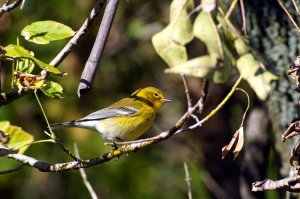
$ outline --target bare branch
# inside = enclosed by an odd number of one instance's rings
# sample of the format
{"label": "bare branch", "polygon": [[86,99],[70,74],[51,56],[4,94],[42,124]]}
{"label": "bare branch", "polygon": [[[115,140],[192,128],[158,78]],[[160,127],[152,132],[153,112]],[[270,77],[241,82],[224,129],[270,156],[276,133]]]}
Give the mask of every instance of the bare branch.
{"label": "bare branch", "polygon": [[12,169],[7,170],[3,171],[0,171],[0,174],[6,174],[14,172],[21,170],[25,165],[26,167],[26,164],[22,164],[24,163],[21,164],[18,166]]}
{"label": "bare branch", "polygon": [[85,35],[89,27],[91,26],[99,12],[103,6],[106,2],[106,0],[97,0],[97,1],[90,13],[89,17],[87,18],[80,28],[73,37],[68,43],[60,52],[50,63],[50,65],[55,66],[56,66],[62,62],[62,61],[71,51],[78,43],[81,38]]}
{"label": "bare branch", "polygon": [[200,126],[214,115],[215,115],[215,113],[219,111],[225,104],[233,94],[235,91],[237,87],[241,81],[242,80],[242,76],[240,76],[235,83],[231,90],[223,100],[219,103],[217,107],[210,112],[207,116],[200,121],[195,124],[188,127],[188,129],[194,129]]}
{"label": "bare branch", "polygon": [[[68,170],[74,170],[88,167],[107,162],[122,155],[131,153],[153,144],[166,140],[174,135],[192,129],[190,128],[182,128],[191,116],[191,114],[199,108],[199,102],[192,107],[191,111],[187,111],[177,122],[174,126],[167,131],[162,132],[158,135],[151,138],[138,140],[126,143],[126,144],[122,142],[114,144],[124,144],[122,147],[113,149],[110,151],[96,158],[85,160],[81,160],[72,154],[69,150],[64,150],[67,148],[62,147],[64,151],[68,153],[75,161],[60,163],[53,163],[55,164],[40,161],[34,158],[21,154],[8,154],[6,157],[10,158],[23,163],[29,166],[34,167],[44,172],[60,172]],[[203,119],[198,123],[195,124],[194,127],[195,128],[201,125],[215,114],[228,100],[231,97],[242,78],[239,77],[229,94],[225,98],[216,108]],[[52,139],[56,139],[55,137]]]}
{"label": "bare branch", "polygon": [[9,5],[10,1],[6,1],[6,2],[0,9],[0,17],[4,14],[2,13],[8,12],[13,9],[17,7],[22,1],[23,0],[18,0],[14,1],[14,2],[10,4]]}
{"label": "bare branch", "polygon": [[2,93],[0,93],[0,108],[3,105],[5,105],[19,98],[28,93],[26,89],[21,89],[23,90],[12,90],[8,92]]}
{"label": "bare branch", "polygon": [[227,20],[230,16],[238,1],[239,0],[233,0],[227,12],[226,13],[225,17]]}
{"label": "bare branch", "polygon": [[190,96],[189,91],[185,77],[185,75],[184,74],[180,74],[181,77],[184,85],[186,95],[187,101],[188,109],[191,109],[192,108],[192,104]]}
{"label": "bare branch", "polygon": [[[84,183],[84,184],[88,190],[92,198],[93,199],[98,199],[98,197],[95,192],[93,188],[87,178],[87,176],[84,169],[82,168],[79,169],[79,170]],[[74,147],[76,156],[80,158],[80,156],[77,144],[75,143],[74,142]]]}
{"label": "bare branch", "polygon": [[254,182],[252,185],[252,191],[256,192],[259,191],[274,190],[279,189],[288,191],[293,192],[299,192],[300,190],[300,176],[297,175],[297,176],[287,178],[276,181],[271,180],[267,179],[259,182]]}
{"label": "bare branch", "polygon": [[202,175],[202,178],[205,183],[207,186],[207,187],[216,198],[228,199],[232,198],[226,192],[211,175],[208,171],[204,171]]}
{"label": "bare branch", "polygon": [[119,0],[110,0],[107,4],[98,32],[97,37],[89,57],[85,65],[85,67],[82,73],[80,81],[77,92],[78,97],[79,97],[84,94],[91,90],[92,86],[95,76],[99,63],[101,57],[108,37],[109,32],[111,28],[114,17],[118,6]]}
{"label": "bare branch", "polygon": [[191,182],[190,184],[191,178],[189,174],[188,167],[186,162],[184,162],[185,179],[187,185],[188,193],[188,199],[192,199]]}
{"label": "bare branch", "polygon": [[202,93],[199,101],[198,102],[199,109],[198,112],[201,113],[203,112],[204,107],[204,103],[206,100],[207,95],[208,91],[209,83],[206,79],[203,79]]}
{"label": "bare branch", "polygon": [[245,13],[244,0],[240,0],[240,4],[242,17],[243,24],[242,27],[242,32],[243,30],[245,37],[247,34],[247,26]]}
{"label": "bare branch", "polygon": [[297,24],[294,20],[293,18],[285,7],[282,3],[281,0],[277,0],[277,1],[281,7],[287,15],[288,16],[290,20],[296,28],[299,33],[300,31],[300,29]]}
{"label": "bare branch", "polygon": [[298,15],[300,16],[300,13],[297,5],[295,1],[296,0],[292,0],[294,6],[296,10]]}

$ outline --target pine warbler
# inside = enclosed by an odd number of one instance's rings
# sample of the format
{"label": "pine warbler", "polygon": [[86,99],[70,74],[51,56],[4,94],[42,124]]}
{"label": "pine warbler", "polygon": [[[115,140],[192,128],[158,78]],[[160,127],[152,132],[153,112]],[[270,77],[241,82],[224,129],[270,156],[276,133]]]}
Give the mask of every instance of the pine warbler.
{"label": "pine warbler", "polygon": [[104,140],[114,142],[126,141],[130,141],[135,139],[139,137],[147,131],[152,124],[154,119],[157,112],[162,106],[165,102],[169,102],[171,101],[163,97],[163,93],[159,89],[152,87],[148,87],[141,89],[139,89],[133,93],[128,97],[120,100],[114,103],[108,107],[97,111],[86,116],[78,120],[74,120],[69,122],[52,124],[50,125],[52,129],[75,127],[92,129],[98,131]]}

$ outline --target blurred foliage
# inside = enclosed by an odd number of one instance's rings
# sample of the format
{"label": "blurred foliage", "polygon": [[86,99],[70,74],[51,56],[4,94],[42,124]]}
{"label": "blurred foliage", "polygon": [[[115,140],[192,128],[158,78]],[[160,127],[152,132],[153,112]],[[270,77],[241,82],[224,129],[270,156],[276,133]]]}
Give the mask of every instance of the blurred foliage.
{"label": "blurred foliage", "polygon": [[[108,40],[93,87],[93,91],[78,100],[76,92],[82,70],[92,47],[101,18],[100,16],[83,39],[60,65],[58,70],[69,74],[63,77],[50,75],[48,80],[60,83],[64,89],[64,100],[50,99],[42,95],[40,97],[50,123],[73,120],[106,106],[141,87],[154,86],[159,88],[174,102],[164,107],[157,117],[154,125],[145,136],[149,136],[167,129],[177,121],[185,107],[185,95],[181,80],[175,75],[162,74],[167,66],[157,55],[151,43],[151,37],[169,24],[170,1],[154,1],[121,1]],[[221,149],[213,144],[227,141],[221,133],[227,130],[219,123],[214,121],[208,125],[218,129],[219,136],[211,139],[212,135],[203,135],[216,142],[205,141],[201,147],[195,140],[199,139],[199,135],[188,133],[113,161],[86,169],[89,180],[100,198],[187,198],[183,162],[187,161],[192,179],[191,185],[194,198],[213,198],[207,188],[205,173],[207,167],[223,176],[222,183],[226,185],[225,189],[233,185],[238,193],[238,184],[231,184],[230,178],[237,178],[238,166],[220,168],[222,164],[212,165],[207,159],[221,159],[214,152],[221,154]],[[43,1],[32,0],[26,2],[22,11],[18,8],[0,17],[0,45],[18,44],[34,52],[36,57],[45,63],[49,63],[65,44],[67,40],[55,41],[43,46],[30,43],[20,36],[22,29],[33,22],[45,20],[58,21],[70,27],[75,31],[81,26],[94,2],[76,0],[61,1],[57,0]],[[287,30],[280,25],[289,23],[280,19],[284,15],[271,12],[272,8],[265,5],[266,9],[258,9],[257,1],[250,2],[247,19],[248,23],[250,48],[244,48],[245,40],[234,40],[231,44],[235,49],[237,58],[251,49],[252,53],[267,66],[275,66],[270,68],[280,79],[285,78],[286,67],[299,51],[298,34],[289,24]],[[1,198],[46,198],[89,198],[78,171],[59,173],[43,173],[31,168],[26,167],[20,171],[10,174],[0,176],[0,186]],[[45,139],[43,132],[47,127],[33,94],[29,94],[11,103],[0,108],[0,120],[7,120],[34,135],[36,140]],[[73,149],[73,142],[78,142],[81,158],[91,158],[103,153],[110,149],[96,133],[80,129],[59,130],[57,134],[68,148]],[[283,127],[295,116],[294,104],[288,102],[297,100],[287,79],[275,85],[270,98],[273,104],[270,109],[280,116],[278,120]],[[25,153],[46,162],[70,161],[69,157],[63,153],[59,147],[47,143],[32,145]],[[227,128],[238,126],[242,115],[245,102],[240,96],[235,96],[230,104],[224,107],[227,120]],[[9,88],[12,74],[10,66],[2,65],[1,70],[6,72],[5,84],[1,90]],[[0,170],[12,168],[19,164],[10,160],[1,159]],[[226,90],[222,92],[216,89],[219,85],[215,85],[212,90],[210,101],[218,100]],[[240,26],[240,13],[233,13],[232,22]],[[204,156],[201,150],[209,145],[215,150],[207,152],[211,157]],[[276,170],[272,167],[268,171],[270,176],[275,176]],[[190,86],[199,89],[199,85],[190,79]],[[189,45],[190,38],[184,39],[180,45]],[[191,48],[186,50],[199,52],[199,48]],[[241,85],[250,90],[251,83]],[[255,92],[249,92],[251,98],[255,100]],[[258,27],[260,22],[266,22],[265,27]],[[224,5],[224,10],[227,10],[229,3]],[[221,39],[228,33],[225,29]],[[263,52],[256,53],[257,48]],[[270,163],[274,159],[272,153]],[[224,164],[231,160],[223,160]],[[188,24],[186,29],[192,29]],[[257,13],[257,18],[253,14]]]}
{"label": "blurred foliage", "polygon": [[[169,73],[185,74],[191,76],[209,79],[216,83],[225,83],[236,73],[236,69],[249,84],[254,91],[261,100],[266,100],[271,90],[271,82],[278,78],[266,69],[263,65],[255,56],[248,45],[248,41],[246,36],[240,34],[228,18],[227,13],[226,16],[220,6],[218,10],[211,13],[203,10],[195,14],[195,19],[193,22],[191,13],[194,8],[193,0],[173,0],[170,6],[170,23],[161,31],[155,34],[152,39],[153,44],[157,52],[171,68],[164,70]],[[187,44],[193,41],[196,42],[198,38],[206,47],[206,53],[201,53],[195,57],[191,58],[187,51]],[[213,18],[217,18],[216,22]]]}
{"label": "blurred foliage", "polygon": [[17,153],[24,153],[29,146],[34,140],[33,136],[30,134],[26,132],[19,127],[11,125],[9,121],[1,121],[0,124],[1,137],[0,142],[0,146],[1,148],[4,147],[8,149],[12,149],[16,150]]}
{"label": "blurred foliage", "polygon": [[[60,122],[75,119],[106,106],[114,101],[126,96],[138,88],[146,86],[155,86],[163,90],[167,97],[172,99],[173,103],[162,110],[158,116],[153,126],[145,136],[152,135],[168,128],[180,117],[182,108],[181,101],[185,99],[184,92],[180,78],[163,74],[165,64],[156,54],[151,44],[151,36],[163,27],[167,16],[169,3],[159,1],[127,3],[121,0],[115,19],[93,88],[93,91],[79,100],[76,93],[82,69],[92,47],[100,21],[101,15],[80,43],[58,68],[61,71],[69,74],[64,77],[49,76],[49,80],[60,83],[64,89],[64,100],[49,100],[38,92],[50,122]],[[101,198],[186,198],[186,186],[183,165],[183,161],[189,161],[189,157],[192,153],[188,146],[181,145],[175,140],[166,146],[162,144],[105,164],[86,169],[87,174],[92,185]],[[0,45],[17,44],[17,37],[19,36],[19,44],[34,52],[36,57],[45,63],[49,63],[65,44],[68,40],[55,41],[43,46],[30,43],[19,35],[23,28],[36,21],[47,20],[59,21],[76,31],[81,25],[91,9],[93,1],[60,1],[56,0],[43,2],[33,0],[25,3],[23,10],[18,8],[9,13],[4,14],[0,19]],[[89,194],[83,184],[78,171],[74,171],[63,173],[42,173],[34,169],[27,167],[18,172],[0,176],[0,187],[1,197],[10,198],[88,198]],[[46,138],[43,132],[47,127],[33,94],[29,94],[1,108],[0,120],[8,120],[34,135],[37,140]],[[69,148],[73,149],[73,142],[78,142],[80,154],[84,158],[92,158],[107,151],[111,148],[103,145],[103,141],[97,133],[80,129],[69,129],[64,132],[58,130],[57,134]],[[31,146],[26,152],[26,154],[48,162],[70,161],[70,158],[66,155],[56,145],[44,143]],[[195,197],[208,197],[201,179],[201,174],[196,166],[190,166],[192,180],[193,193]],[[12,168],[19,164],[15,162],[1,159],[0,170]],[[7,65],[2,67],[7,71],[4,88],[9,88],[10,83],[10,70]],[[159,11],[160,15],[155,12],[148,12],[151,8]],[[180,156],[169,155],[168,149],[173,154],[180,154]],[[192,165],[191,161],[188,165]]]}

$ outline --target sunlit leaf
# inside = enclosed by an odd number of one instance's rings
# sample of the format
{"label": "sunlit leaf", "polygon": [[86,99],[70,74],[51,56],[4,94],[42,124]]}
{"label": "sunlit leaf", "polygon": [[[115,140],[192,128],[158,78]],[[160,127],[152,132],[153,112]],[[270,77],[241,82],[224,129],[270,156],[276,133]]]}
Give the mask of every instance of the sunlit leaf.
{"label": "sunlit leaf", "polygon": [[3,144],[7,143],[9,140],[9,134],[5,133],[4,131],[0,130],[0,145]]}
{"label": "sunlit leaf", "polygon": [[19,127],[18,126],[10,125],[10,122],[6,121],[1,121],[0,124],[0,130],[8,134],[9,135],[9,139],[7,143],[3,144],[3,145],[9,149],[13,149],[14,150],[19,149],[19,152],[17,153],[24,153],[25,151],[34,140],[33,136],[30,134],[26,132]]}
{"label": "sunlit leaf", "polygon": [[260,99],[265,101],[267,97],[271,90],[271,81],[276,80],[279,78],[270,72],[265,70],[261,68],[259,63],[250,52],[240,57],[237,61],[237,68],[244,79],[246,79],[251,87],[255,92]]}
{"label": "sunlit leaf", "polygon": [[208,56],[203,56],[192,59],[181,64],[176,65],[176,66],[165,70],[165,72],[170,73],[180,73],[196,77],[205,77],[207,78],[212,77],[213,73],[212,69],[214,68],[217,63],[216,64],[216,60],[207,55]]}
{"label": "sunlit leaf", "polygon": [[210,12],[214,10],[216,6],[216,0],[201,0],[201,9],[202,7],[203,11],[208,12]]}
{"label": "sunlit leaf", "polygon": [[11,44],[5,47],[5,56],[11,57],[14,58],[18,58],[22,60],[30,59],[31,60],[37,64],[40,68],[47,71],[48,72],[58,75],[64,75],[58,69],[54,67],[39,60],[30,54],[31,53],[24,48],[24,47]]}
{"label": "sunlit leaf", "polygon": [[161,57],[168,65],[170,68],[178,64],[184,63],[188,58],[186,49],[184,45],[185,45],[193,39],[192,24],[189,16],[188,15],[190,11],[194,8],[193,1],[191,0],[173,0],[171,5],[170,12],[170,22],[167,27],[160,32],[156,34],[152,37],[152,42],[154,47],[156,51]]}
{"label": "sunlit leaf", "polygon": [[72,37],[75,33],[71,28],[65,25],[55,21],[46,20],[48,21],[38,21],[26,26],[22,31],[21,34],[27,40],[34,43],[39,44],[47,44],[51,41],[59,40],[64,39],[70,37]]}
{"label": "sunlit leaf", "polygon": [[214,59],[222,59],[223,61],[224,55],[224,54],[221,40],[219,34],[219,33],[213,19],[210,13],[205,12],[201,12],[197,17],[194,23],[194,27],[193,32],[194,30],[194,35],[198,38],[206,45],[208,52],[209,55]]}
{"label": "sunlit leaf", "polygon": [[234,46],[238,55],[242,55],[247,53],[248,51],[249,53],[249,49],[247,41],[243,38],[237,38],[236,40],[235,38],[234,45]]}
{"label": "sunlit leaf", "polygon": [[41,89],[45,95],[49,96],[48,97],[61,99],[62,97],[63,99],[63,87],[59,84],[55,82],[47,80],[43,83],[45,83],[45,86]]}
{"label": "sunlit leaf", "polygon": [[25,60],[18,60],[16,64],[16,70],[19,71],[30,74],[33,70],[35,65],[34,62],[28,59],[23,59]]}

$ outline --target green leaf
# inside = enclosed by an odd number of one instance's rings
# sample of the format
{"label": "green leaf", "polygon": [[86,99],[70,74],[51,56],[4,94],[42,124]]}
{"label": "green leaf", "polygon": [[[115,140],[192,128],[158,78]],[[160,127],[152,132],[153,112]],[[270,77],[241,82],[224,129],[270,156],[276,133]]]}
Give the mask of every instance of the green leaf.
{"label": "green leaf", "polygon": [[34,140],[33,136],[30,134],[26,132],[21,128],[17,126],[11,125],[9,121],[1,121],[0,124],[0,130],[1,130],[9,135],[9,139],[8,143],[5,143],[5,146],[10,149],[16,148],[20,150],[19,151],[18,153],[24,153],[25,151]]}
{"label": "green leaf", "polygon": [[55,82],[47,80],[45,80],[44,85],[45,83],[45,87],[41,88],[41,89],[45,95],[49,96],[47,97],[62,99],[63,97],[63,87],[59,84]]}
{"label": "green leaf", "polygon": [[250,52],[246,54],[241,56],[237,61],[237,68],[244,79],[247,80],[252,89],[254,90],[258,97],[262,100],[266,100],[267,97],[271,90],[271,81],[276,80],[279,78],[270,72],[265,70],[261,68],[259,63]]}
{"label": "green leaf", "polygon": [[224,54],[221,40],[219,34],[218,30],[210,13],[209,13],[202,11],[197,17],[194,23],[194,27],[193,32],[194,30],[194,35],[198,38],[206,45],[208,52],[209,56],[210,56],[214,59],[219,59],[223,60],[224,58]]}
{"label": "green leaf", "polygon": [[152,43],[155,49],[162,59],[167,63],[170,68],[178,64],[185,62],[188,58],[185,46],[188,43],[193,39],[192,23],[188,14],[194,9],[194,5],[192,0],[173,0],[171,4],[170,13],[170,23],[160,32],[156,34],[152,37]]}
{"label": "green leaf", "polygon": [[216,60],[211,58],[210,56],[206,55],[207,56],[203,56],[192,59],[183,63],[177,65],[171,68],[165,70],[166,73],[180,73],[196,77],[199,77],[204,78],[204,77],[208,78],[212,78],[212,74],[213,74],[212,70],[215,66],[216,64]]}
{"label": "green leaf", "polygon": [[47,21],[38,21],[26,26],[21,32],[21,35],[27,40],[34,43],[39,44],[47,44],[51,41],[59,40],[64,39],[70,37],[72,37],[75,33],[71,28],[65,25],[55,21],[45,20]]}
{"label": "green leaf", "polygon": [[22,60],[30,59],[32,61],[36,64],[42,69],[47,71],[48,72],[58,75],[63,75],[63,73],[61,72],[56,68],[39,60],[32,55],[31,55],[29,51],[27,51],[24,47],[16,45],[10,44],[4,48],[6,52],[5,51],[5,56],[11,57],[14,58],[19,58]]}
{"label": "green leaf", "polygon": [[245,54],[250,51],[249,50],[248,42],[247,38],[244,37],[239,34],[239,33],[230,21],[219,15],[217,17],[218,22],[221,24],[221,32],[223,33],[224,39],[230,48],[234,51],[239,55],[241,55]]}
{"label": "green leaf", "polygon": [[243,55],[247,53],[248,52],[249,52],[248,42],[243,38],[237,38],[234,42],[234,46],[238,55]]}
{"label": "green leaf", "polygon": [[17,61],[16,70],[21,72],[30,74],[33,70],[35,65],[34,62],[28,59],[24,59],[26,60],[21,60]]}

